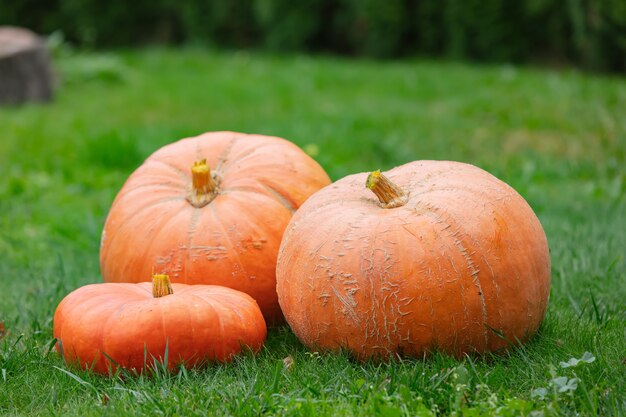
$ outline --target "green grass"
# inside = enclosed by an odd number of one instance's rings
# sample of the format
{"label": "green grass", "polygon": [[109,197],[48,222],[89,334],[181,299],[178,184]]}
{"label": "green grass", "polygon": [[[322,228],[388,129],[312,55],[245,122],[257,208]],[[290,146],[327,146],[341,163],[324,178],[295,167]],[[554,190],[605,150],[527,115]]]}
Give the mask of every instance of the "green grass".
{"label": "green grass", "polygon": [[[329,415],[484,415],[569,415],[626,415],[626,80],[578,73],[417,61],[382,63],[306,57],[277,57],[240,53],[206,53],[196,50],[123,51],[107,56],[67,55],[57,61],[64,83],[52,105],[0,110],[0,319],[8,331],[0,340],[0,415],[92,415]],[[258,357],[244,356],[232,363],[168,375],[156,369],[153,376],[104,378],[70,368],[52,350],[52,318],[56,305],[67,293],[81,285],[100,281],[98,261],[99,237],[107,210],[126,177],[155,149],[173,140],[211,130],[231,130],[283,136],[306,148],[335,179],[351,173],[395,166],[415,159],[447,159],[465,161],[485,168],[516,188],[534,208],[546,230],[552,254],[552,288],[547,317],[538,335],[528,345],[503,355],[458,359],[437,355],[425,360],[402,360],[388,364],[358,363],[343,355],[319,355],[308,352],[286,327],[271,329],[266,346]],[[589,351],[597,360],[566,369],[558,364]],[[559,376],[577,379],[577,388],[558,393]],[[291,355],[296,363],[284,370],[283,358]]]}

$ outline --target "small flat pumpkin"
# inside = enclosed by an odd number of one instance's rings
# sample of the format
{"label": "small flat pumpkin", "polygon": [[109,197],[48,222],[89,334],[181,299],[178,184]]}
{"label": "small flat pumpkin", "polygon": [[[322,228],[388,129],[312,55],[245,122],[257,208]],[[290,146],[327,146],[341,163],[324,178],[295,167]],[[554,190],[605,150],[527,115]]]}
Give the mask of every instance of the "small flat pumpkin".
{"label": "small flat pumpkin", "polygon": [[207,361],[228,361],[246,346],[253,351],[258,351],[263,345],[266,335],[266,324],[257,303],[247,294],[221,286],[170,284],[168,275],[154,275],[152,284],[104,283],[84,286],[67,295],[58,306],[54,318],[54,336],[58,339],[57,348],[68,362],[104,374],[118,366],[139,371],[143,370],[145,366],[152,366],[155,360],[165,362],[167,352],[167,364],[170,369],[182,363],[189,367],[199,365]]}

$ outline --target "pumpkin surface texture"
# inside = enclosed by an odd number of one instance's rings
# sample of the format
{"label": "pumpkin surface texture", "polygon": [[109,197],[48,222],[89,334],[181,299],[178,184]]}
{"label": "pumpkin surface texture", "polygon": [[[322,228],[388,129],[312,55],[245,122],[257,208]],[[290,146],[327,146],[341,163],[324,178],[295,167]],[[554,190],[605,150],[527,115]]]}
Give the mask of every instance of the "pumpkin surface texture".
{"label": "pumpkin surface texture", "polygon": [[167,275],[155,275],[152,283],[126,284],[108,283],[87,285],[74,291],[64,298],[57,308],[54,318],[54,335],[59,341],[57,348],[68,362],[105,374],[116,366],[141,371],[145,366],[152,367],[155,359],[164,364],[167,353],[167,364],[170,369],[182,363],[186,366],[195,366],[206,361],[227,361],[245,346],[256,352],[262,347],[266,336],[266,324],[257,303],[247,294],[221,286],[170,284]]}
{"label": "pumpkin surface texture", "polygon": [[293,217],[284,235],[277,263],[277,289],[280,303],[288,323],[301,341],[314,350],[346,349],[361,359],[399,355],[419,357],[436,350],[456,355],[497,350],[530,338],[540,326],[547,306],[550,283],[550,259],[546,237],[539,221],[526,201],[508,185],[483,170],[467,164],[443,161],[417,161],[392,169],[383,175],[379,172],[358,174],[346,177],[314,194]]}
{"label": "pumpkin surface texture", "polygon": [[175,283],[220,285],[246,292],[257,301],[267,321],[272,323],[284,320],[277,301],[275,269],[278,251],[284,230],[294,212],[310,195],[331,182],[324,170],[297,146],[281,138],[228,132],[215,132],[181,140],[164,147],[153,154],[128,179],[114,201],[107,218],[102,235],[100,258],[102,276],[106,282],[143,281],[153,270],[169,275]]}

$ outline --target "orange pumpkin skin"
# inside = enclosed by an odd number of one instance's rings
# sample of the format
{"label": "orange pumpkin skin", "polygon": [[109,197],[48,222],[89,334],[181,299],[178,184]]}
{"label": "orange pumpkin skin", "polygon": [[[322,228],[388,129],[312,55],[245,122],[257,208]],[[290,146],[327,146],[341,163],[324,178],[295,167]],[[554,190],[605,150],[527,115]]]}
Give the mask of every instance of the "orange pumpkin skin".
{"label": "orange pumpkin skin", "polygon": [[[228,361],[246,346],[256,352],[262,347],[266,336],[266,325],[260,309],[254,300],[245,293],[219,286],[173,284],[173,294],[153,299],[150,283],[128,284],[104,284],[85,285],[64,298],[57,308],[54,318],[54,336],[60,343],[57,348],[68,362],[104,374],[118,365],[124,368],[140,371],[146,366],[153,366],[154,359],[164,362],[167,345],[167,366],[171,369],[182,363],[189,367],[198,365],[208,361]],[[107,356],[115,360],[114,365]]]}
{"label": "orange pumpkin skin", "polygon": [[[282,235],[293,213],[310,195],[331,182],[324,170],[297,146],[281,138],[228,132],[214,132],[182,140],[164,147],[153,154],[129,178],[117,196],[109,212],[102,235],[100,255],[101,272],[106,282],[143,282],[154,271],[167,274],[177,283],[222,285],[245,292],[257,301],[268,323],[281,322],[283,318],[277,301],[275,274],[276,260]],[[194,162],[203,158],[207,160],[217,184],[217,194],[206,206],[198,208],[188,202],[192,183],[190,169]]]}
{"label": "orange pumpkin skin", "polygon": [[528,339],[538,330],[547,306],[550,284],[550,258],[546,237],[539,221],[526,201],[508,185],[483,170],[467,164],[443,161],[417,161],[390,170],[386,175],[393,183],[409,193],[407,203],[397,208],[383,208],[372,192],[365,187],[367,174],[357,174],[344,178],[314,194],[293,217],[285,233],[279,254],[277,268],[277,290],[285,318],[299,339],[310,348],[318,350],[347,349],[359,358],[387,358],[396,354],[419,357],[436,350],[455,355],[476,352],[494,351]]}

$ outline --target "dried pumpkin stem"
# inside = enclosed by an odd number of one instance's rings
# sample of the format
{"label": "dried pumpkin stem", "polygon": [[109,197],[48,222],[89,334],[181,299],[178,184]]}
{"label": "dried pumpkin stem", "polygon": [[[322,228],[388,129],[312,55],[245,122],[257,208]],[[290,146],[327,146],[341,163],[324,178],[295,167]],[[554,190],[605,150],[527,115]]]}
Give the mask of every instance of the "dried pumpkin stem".
{"label": "dried pumpkin stem", "polygon": [[402,206],[406,204],[408,200],[408,194],[390,180],[378,170],[377,171],[371,172],[368,177],[366,183],[366,187],[372,191],[378,198],[383,208],[394,208]]}
{"label": "dried pumpkin stem", "polygon": [[173,294],[173,290],[170,281],[169,276],[165,274],[153,274],[152,279],[153,286],[152,291],[154,298],[157,298]]}
{"label": "dried pumpkin stem", "polygon": [[195,207],[200,208],[212,201],[216,194],[217,185],[214,179],[212,178],[210,169],[204,158],[203,160],[195,162],[191,170],[192,172],[192,187],[191,192],[187,199]]}

